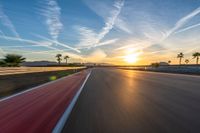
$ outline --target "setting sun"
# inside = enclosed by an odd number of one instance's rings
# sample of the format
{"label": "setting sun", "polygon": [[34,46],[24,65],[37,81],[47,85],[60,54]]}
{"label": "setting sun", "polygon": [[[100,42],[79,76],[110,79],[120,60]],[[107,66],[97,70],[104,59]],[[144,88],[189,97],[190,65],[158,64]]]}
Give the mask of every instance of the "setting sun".
{"label": "setting sun", "polygon": [[124,56],[124,61],[126,61],[128,63],[135,63],[138,59],[138,54],[131,54]]}

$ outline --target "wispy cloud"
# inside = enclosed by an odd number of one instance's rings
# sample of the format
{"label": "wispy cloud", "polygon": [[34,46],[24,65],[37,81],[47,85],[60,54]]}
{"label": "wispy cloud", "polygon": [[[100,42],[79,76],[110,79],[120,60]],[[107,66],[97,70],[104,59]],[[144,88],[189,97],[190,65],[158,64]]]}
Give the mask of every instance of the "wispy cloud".
{"label": "wispy cloud", "polygon": [[[1,43],[0,46],[0,56],[2,56],[8,52],[16,52],[20,53],[20,52],[24,54],[25,55],[32,55],[33,53],[34,57],[36,54],[37,56],[41,54],[44,55],[54,55],[58,53],[58,52],[62,54],[63,55],[67,55],[71,57],[69,58],[77,59],[81,59],[81,60],[83,59],[81,55],[68,52],[65,51],[69,50],[69,48],[65,49],[59,49],[52,47],[52,43],[51,41],[53,40],[47,41],[36,41],[25,39],[18,38],[14,37],[2,36],[0,36],[0,38],[8,40],[15,41],[24,42],[28,44],[33,44],[35,45],[19,46],[1,46]],[[50,49],[52,50],[41,50],[37,51],[31,50],[24,50],[19,48],[25,48],[27,47],[45,47]]]}
{"label": "wispy cloud", "polygon": [[[24,50],[19,48],[21,48],[20,46],[14,46],[11,48],[8,46],[2,47],[1,45],[0,49],[0,56],[8,52],[16,52],[30,57],[29,60],[32,58],[36,58],[35,57],[37,58],[38,56],[41,57],[38,55],[44,55],[51,60],[55,58],[52,58],[51,56],[55,57],[54,56],[58,53],[59,53],[63,55],[63,56],[66,55],[70,56],[70,58],[74,59],[72,60],[76,59],[83,60],[83,58],[81,54],[75,54],[67,51],[65,51],[69,49],[65,49],[59,50],[61,49],[44,50]],[[35,47],[38,45],[33,45],[31,46]],[[37,59],[41,60],[41,58],[39,58]],[[1,52],[2,49],[3,52]],[[22,49],[23,47],[22,45],[22,47]],[[51,58],[49,58],[50,56]],[[32,56],[34,57],[31,57]]]}
{"label": "wispy cloud", "polygon": [[115,9],[111,11],[110,15],[111,13],[110,17],[107,18],[105,22],[105,25],[102,29],[98,36],[99,40],[103,39],[110,31],[113,27],[117,18],[120,13],[122,8],[124,5],[124,0],[118,0],[114,3],[113,7],[114,5]]}
{"label": "wispy cloud", "polygon": [[197,24],[193,25],[192,25],[188,27],[182,29],[175,32],[174,34],[180,33],[185,31],[190,30],[199,26],[200,26],[200,23]]}
{"label": "wispy cloud", "polygon": [[[106,1],[105,3],[101,1],[88,0],[84,0],[87,6],[92,10],[99,16],[103,18],[105,22],[108,22],[110,17],[113,17],[113,19],[116,14],[117,16],[115,20],[114,18],[114,24],[112,25],[112,29],[113,27],[130,34],[131,33],[133,32],[130,29],[130,28],[127,23],[128,20],[122,16],[124,16],[125,15],[121,13],[121,10],[124,6],[125,0],[114,0],[115,3],[111,6],[109,5],[111,4],[107,4],[111,1]],[[119,15],[118,13],[119,11]]]}
{"label": "wispy cloud", "polygon": [[107,55],[104,51],[100,49],[96,49],[96,50],[89,54],[88,56],[84,57],[84,61],[85,60],[88,62],[99,62],[104,61],[107,56]]}
{"label": "wispy cloud", "polygon": [[69,58],[81,58],[82,60],[82,56],[80,55],[75,54],[68,52],[65,51],[65,49],[63,50],[47,50],[43,51],[45,50],[39,51],[31,51],[28,53],[26,54],[53,54],[53,55],[57,54],[57,52],[61,53],[63,55],[67,55],[71,57]]}
{"label": "wispy cloud", "polygon": [[56,44],[69,49],[74,51],[80,53],[81,51],[66,44],[59,42],[55,40],[52,40],[40,35],[34,34],[35,36],[50,42],[54,44]]}
{"label": "wispy cloud", "polygon": [[1,23],[5,26],[13,33],[15,37],[20,37],[15,28],[15,27],[12,22],[9,18],[4,12],[2,7],[0,4],[0,17]]}
{"label": "wispy cloud", "polygon": [[117,38],[113,38],[115,39],[110,39],[99,43],[94,45],[94,47],[107,45],[116,43],[119,39]]}
{"label": "wispy cloud", "polygon": [[91,29],[86,27],[81,27],[79,26],[75,28],[79,31],[79,32],[81,36],[80,39],[80,44],[79,42],[78,47],[87,48],[97,47],[99,46],[111,44],[117,41],[119,39],[113,39],[107,40],[103,42],[102,41],[107,34],[112,30],[119,15],[123,6],[124,6],[124,0],[118,0],[116,1],[115,1],[112,8],[111,7],[110,15],[106,18],[105,19],[105,24],[102,28],[99,33],[95,32]]}
{"label": "wispy cloud", "polygon": [[87,45],[78,47],[78,49],[83,49],[87,48],[88,49],[97,47],[102,46],[113,44],[117,42],[119,40],[116,38],[114,39],[112,39],[101,42],[94,45],[95,44],[89,45]]}
{"label": "wispy cloud", "polygon": [[119,29],[126,32],[127,33],[131,34],[132,32],[129,28],[127,23],[120,17],[118,17],[115,22],[115,26]]}
{"label": "wispy cloud", "polygon": [[164,39],[168,38],[168,37],[174,33],[183,26],[194,17],[200,13],[200,7],[199,7],[193,11],[179,20],[176,22],[175,26],[168,31],[165,36]]}
{"label": "wispy cloud", "polygon": [[77,46],[77,49],[88,49],[97,47],[107,45],[113,44],[119,40],[119,39],[116,38],[107,40],[106,41],[102,41],[98,38],[98,34],[92,30],[86,27],[78,27],[77,30],[78,30],[80,35],[81,35],[80,38],[80,42]]}
{"label": "wispy cloud", "polygon": [[80,35],[79,41],[81,42],[78,44],[77,45],[82,47],[94,45],[95,44],[99,42],[97,41],[99,41],[97,37],[97,33],[95,32],[91,29],[86,27],[77,26],[76,25],[75,30],[77,30]]}
{"label": "wispy cloud", "polygon": [[[160,24],[158,23],[144,23],[143,28],[142,34],[147,38],[144,39],[148,39],[150,43],[144,47],[144,44],[142,49],[148,49],[156,44],[160,44],[164,45],[168,47],[170,47],[170,44],[168,43],[163,43],[165,42],[167,38],[176,34],[189,30],[198,26],[200,26],[200,24],[196,24],[185,28],[183,28],[185,25],[191,21],[191,19],[198,15],[200,12],[200,7],[198,7],[198,8],[189,13],[178,20],[172,28],[168,30],[166,30],[166,28],[161,25],[162,26],[156,26]],[[159,52],[156,49],[155,53]],[[158,27],[160,28],[157,28]],[[185,39],[184,40],[185,42]]]}
{"label": "wispy cloud", "polygon": [[[0,46],[2,48],[20,48],[33,47],[40,47],[42,46],[36,45],[32,45],[24,46],[20,46],[16,45],[18,46]],[[1,43],[0,45],[2,45]]]}
{"label": "wispy cloud", "polygon": [[139,45],[132,44],[128,45],[127,45],[119,47],[113,50],[116,51],[127,49],[132,48],[134,47],[134,48],[138,46]]}
{"label": "wispy cloud", "polygon": [[51,46],[52,43],[51,42],[43,41],[35,41],[27,39],[20,38],[16,37],[4,36],[0,35],[0,38],[8,40],[17,41],[22,42],[26,42],[28,44],[34,44],[38,46],[49,48],[49,49],[58,50],[58,49]]}
{"label": "wispy cloud", "polygon": [[139,50],[141,50],[151,45],[152,43],[151,41],[143,39],[140,39],[136,38],[138,39],[134,38],[136,39],[131,38],[129,39],[122,40],[118,43],[121,44],[116,48],[112,51],[114,51],[129,50],[127,49],[133,48]]}
{"label": "wispy cloud", "polygon": [[49,34],[50,34],[53,40],[57,40],[58,37],[60,33],[63,28],[63,25],[60,19],[61,11],[61,9],[58,4],[56,0],[46,0],[45,8],[41,9],[41,15],[45,16],[46,18],[46,24],[48,27]]}
{"label": "wispy cloud", "polygon": [[82,61],[86,58],[83,58],[83,56],[79,54],[76,54],[69,52],[64,51],[68,49],[63,49],[61,50],[47,50],[43,51],[45,50],[39,51],[30,51],[26,53],[25,54],[25,55],[29,55],[29,56],[37,54],[40,55],[45,55],[49,57],[50,56],[52,56],[50,59],[50,60],[54,59],[53,60],[55,59],[53,58],[52,57],[55,57],[55,55],[59,52],[61,55],[62,53],[62,56],[68,55],[70,57],[70,61],[72,59],[73,60],[77,60]]}

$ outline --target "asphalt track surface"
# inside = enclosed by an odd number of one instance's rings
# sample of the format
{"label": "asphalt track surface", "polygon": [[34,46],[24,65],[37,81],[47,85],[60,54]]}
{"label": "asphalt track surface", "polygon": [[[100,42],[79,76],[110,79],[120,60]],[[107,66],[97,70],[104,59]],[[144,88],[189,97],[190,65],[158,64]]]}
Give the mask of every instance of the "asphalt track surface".
{"label": "asphalt track surface", "polygon": [[129,70],[111,69],[93,69],[93,70],[79,97],[63,130],[63,133],[200,133],[200,77],[187,75],[158,73],[152,72],[145,72]]}
{"label": "asphalt track surface", "polygon": [[33,89],[24,93],[1,100],[0,101],[0,133],[51,133],[54,128],[64,112],[70,103],[76,93],[84,81],[86,77],[87,73],[86,71],[82,71],[74,75],[65,77],[54,82],[49,83]]}

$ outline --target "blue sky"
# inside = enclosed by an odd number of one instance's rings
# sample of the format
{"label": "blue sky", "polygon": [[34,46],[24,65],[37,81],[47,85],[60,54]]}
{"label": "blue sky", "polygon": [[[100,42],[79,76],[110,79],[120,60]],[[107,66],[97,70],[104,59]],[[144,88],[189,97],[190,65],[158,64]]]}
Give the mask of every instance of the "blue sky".
{"label": "blue sky", "polygon": [[165,61],[172,60],[172,63],[177,63],[176,55],[179,51],[185,53],[185,58],[190,59],[192,63],[194,61],[191,56],[192,53],[196,51],[200,51],[200,0],[100,0],[33,0],[29,1],[25,0],[0,0],[0,58],[4,56],[7,53],[23,54],[29,61],[40,60],[55,60],[55,55],[58,53],[71,56],[70,61],[75,62],[79,61],[84,62],[101,62],[119,64],[127,64],[125,58],[130,55],[138,56],[135,64],[148,64],[157,61]]}

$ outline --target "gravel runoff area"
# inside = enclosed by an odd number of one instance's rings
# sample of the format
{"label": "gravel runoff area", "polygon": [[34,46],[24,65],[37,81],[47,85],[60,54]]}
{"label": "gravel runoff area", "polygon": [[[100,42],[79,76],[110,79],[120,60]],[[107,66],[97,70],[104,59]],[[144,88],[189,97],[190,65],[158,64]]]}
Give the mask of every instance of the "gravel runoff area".
{"label": "gravel runoff area", "polygon": [[81,68],[79,69],[58,70],[52,71],[39,72],[15,74],[4,75],[0,75],[0,98],[11,95],[18,92],[28,89],[32,87],[34,87],[47,82],[52,81],[57,79],[74,73],[82,70],[87,68]]}

